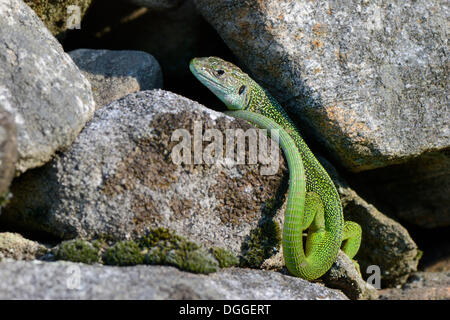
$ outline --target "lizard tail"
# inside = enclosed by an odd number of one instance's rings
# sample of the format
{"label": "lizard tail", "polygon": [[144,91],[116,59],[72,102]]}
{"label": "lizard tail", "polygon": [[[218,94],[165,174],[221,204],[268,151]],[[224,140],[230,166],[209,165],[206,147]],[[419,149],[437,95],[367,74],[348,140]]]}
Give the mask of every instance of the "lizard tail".
{"label": "lizard tail", "polygon": [[282,126],[278,124],[273,120],[258,113],[242,110],[237,111],[224,112],[233,117],[243,119],[260,128],[266,129],[273,140],[275,131],[278,137],[278,142],[284,153],[288,164],[289,174],[289,190],[283,230],[283,238],[282,243],[286,266],[292,275],[301,277],[308,280],[313,280],[323,275],[331,266],[337,254],[339,248],[328,244],[336,242],[336,234],[324,230],[308,234],[307,247],[307,256],[303,247],[303,237],[302,233],[304,229],[303,223],[305,212],[306,186],[306,181],[305,172],[301,156],[295,142]]}

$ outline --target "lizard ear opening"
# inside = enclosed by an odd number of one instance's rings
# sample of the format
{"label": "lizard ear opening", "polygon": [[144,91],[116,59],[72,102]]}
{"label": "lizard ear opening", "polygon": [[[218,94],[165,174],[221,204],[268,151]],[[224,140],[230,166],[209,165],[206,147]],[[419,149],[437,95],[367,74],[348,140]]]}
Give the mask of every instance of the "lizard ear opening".
{"label": "lizard ear opening", "polygon": [[241,94],[244,93],[247,87],[244,85],[242,85],[239,89],[239,95],[243,95]]}

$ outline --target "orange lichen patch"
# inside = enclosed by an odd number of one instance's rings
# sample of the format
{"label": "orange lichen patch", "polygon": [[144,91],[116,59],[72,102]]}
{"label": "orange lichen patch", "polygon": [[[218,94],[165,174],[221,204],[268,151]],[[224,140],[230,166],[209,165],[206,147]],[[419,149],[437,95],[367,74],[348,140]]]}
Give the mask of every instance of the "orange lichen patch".
{"label": "orange lichen patch", "polygon": [[323,47],[323,42],[319,40],[316,39],[311,42],[311,43],[315,48],[319,48],[319,49]]}
{"label": "orange lichen patch", "polygon": [[358,133],[366,132],[370,130],[364,123],[358,120],[359,118],[355,111],[343,108],[339,106],[335,105],[329,105],[322,109],[325,113],[327,118],[330,122],[334,124],[338,124],[341,129],[347,136],[356,137],[358,136]]}
{"label": "orange lichen patch", "polygon": [[[347,121],[352,117],[348,115],[348,110],[345,110],[335,105],[331,105],[324,107],[305,110],[314,126],[322,133],[320,135],[326,143],[330,149],[334,150],[343,165],[349,167],[354,167],[355,165],[351,155],[355,153],[362,154],[366,154],[371,151],[366,146],[370,143],[365,139],[358,135],[358,129],[353,128],[352,125],[353,120]],[[357,134],[348,134],[351,132],[355,133],[355,129]],[[353,149],[350,153],[349,146]],[[360,142],[355,142],[356,140],[360,140]]]}
{"label": "orange lichen patch", "polygon": [[298,40],[302,39],[304,36],[303,32],[300,31],[300,32],[295,35],[295,39]]}
{"label": "orange lichen patch", "polygon": [[366,133],[371,130],[365,123],[358,120],[359,118],[355,111],[350,110],[338,105],[328,105],[327,107],[315,109],[310,116],[314,119],[315,125],[321,128],[323,135],[330,145],[333,145],[340,157],[342,162],[351,167],[355,165],[351,155],[356,153],[360,155],[371,154],[373,148],[372,144],[373,142],[368,139]]}
{"label": "orange lichen patch", "polygon": [[312,27],[312,32],[317,36],[323,36],[325,35],[327,30],[326,25],[318,23]]}
{"label": "orange lichen patch", "polygon": [[315,74],[319,73],[323,70],[319,67],[315,68],[314,67],[313,71]]}

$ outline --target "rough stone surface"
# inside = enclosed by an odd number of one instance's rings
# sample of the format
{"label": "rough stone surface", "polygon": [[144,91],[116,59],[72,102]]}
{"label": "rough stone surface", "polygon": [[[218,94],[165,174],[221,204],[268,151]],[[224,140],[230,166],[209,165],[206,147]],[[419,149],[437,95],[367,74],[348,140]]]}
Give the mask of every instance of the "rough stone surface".
{"label": "rough stone surface", "polygon": [[416,271],[421,254],[416,244],[403,226],[394,220],[386,216],[358,195],[337,172],[333,166],[322,157],[317,157],[330,175],[334,182],[340,195],[344,212],[344,219],[358,223],[362,229],[362,244],[355,258],[360,265],[363,276],[366,276],[367,267],[371,265],[376,265],[380,267],[381,275],[381,287],[394,286],[405,282],[410,274]]}
{"label": "rough stone surface", "polygon": [[402,162],[427,152],[441,150],[450,145],[448,94],[447,42],[448,36],[447,20],[449,15],[448,2],[441,0],[422,0],[409,3],[402,1],[305,1],[275,0],[267,1],[251,0],[247,1],[229,0],[224,1],[206,0],[195,0],[198,9],[215,28],[230,48],[259,83],[273,93],[282,105],[298,117],[304,131],[322,143],[343,166],[352,171],[360,171]]}
{"label": "rough stone surface", "polygon": [[17,260],[32,260],[42,256],[48,251],[46,247],[34,241],[26,239],[18,233],[13,233],[5,232],[0,234],[0,261],[4,258],[9,258]]}
{"label": "rough stone surface", "polygon": [[[282,199],[287,187],[285,162],[278,149],[279,167],[275,175],[261,175],[260,169],[268,167],[263,164],[232,164],[229,157],[211,164],[176,165],[172,160],[172,150],[182,140],[171,141],[172,133],[177,129],[184,129],[194,137],[195,126],[198,122],[204,134],[207,127],[222,131],[240,128],[244,131],[252,127],[244,121],[234,119],[206,108],[186,98],[161,90],[152,90],[131,94],[96,111],[94,118],[88,124],[68,151],[55,157],[53,161],[43,167],[28,172],[14,181],[11,190],[14,196],[0,217],[2,223],[48,232],[55,236],[66,239],[76,237],[91,238],[104,236],[119,239],[139,236],[148,229],[166,227],[191,240],[208,246],[221,246],[239,255],[246,241],[259,242],[251,236],[272,219],[276,212],[278,199]],[[203,147],[204,152],[211,143],[205,141]],[[276,219],[283,215],[279,209]]]}
{"label": "rough stone surface", "polygon": [[450,300],[450,272],[417,272],[410,277],[407,283],[400,288],[384,289],[380,291],[380,299],[385,300]]}
{"label": "rough stone surface", "polygon": [[352,262],[344,252],[340,251],[335,262],[327,273],[322,278],[327,287],[338,289],[345,293],[350,299],[367,300],[373,300],[378,298],[378,294],[377,289],[363,280]]}
{"label": "rough stone surface", "polygon": [[[13,117],[4,109],[0,102],[0,198],[4,196],[8,190],[9,185],[14,175],[15,169],[15,162],[17,158],[17,146],[16,129]],[[2,205],[0,199],[0,207]]]}
{"label": "rough stone surface", "polygon": [[431,264],[426,267],[425,270],[425,271],[430,272],[450,272],[450,256],[449,256],[442,258],[438,259]]}
{"label": "rough stone surface", "polygon": [[125,50],[118,51],[86,49],[78,49],[68,53],[71,57],[83,74],[90,81],[96,105],[96,109],[100,108],[115,100],[130,93],[157,88],[162,88],[163,82],[163,78],[159,64],[153,56],[144,52]]}
{"label": "rough stone surface", "polygon": [[[365,281],[363,279],[356,269],[351,260],[340,250],[339,253],[335,261],[330,270],[317,280],[317,282],[325,284],[327,287],[341,290],[345,295],[351,299],[358,300],[369,300],[376,299],[378,296],[377,289]],[[289,272],[285,266],[282,250],[280,252],[265,260],[261,267],[263,269],[281,272],[282,274],[289,275]]]}
{"label": "rough stone surface", "polygon": [[[360,265],[362,274],[365,279],[373,274],[366,272],[368,266],[375,265],[380,266],[381,276],[381,287],[390,287],[402,284],[408,279],[409,275],[417,270],[421,253],[418,247],[405,228],[394,220],[386,216],[375,207],[367,202],[357,194],[337,172],[335,168],[324,158],[316,154],[317,157],[329,174],[336,186],[341,198],[345,220],[357,222],[362,228],[362,244],[355,258]],[[376,293],[372,287],[366,283],[356,271],[353,265],[347,257],[340,254],[329,273],[322,278],[327,286],[340,289],[349,297],[353,299],[375,299]],[[277,254],[264,261],[262,268],[269,270],[275,270],[287,273],[281,249]]]}
{"label": "rough stone surface", "polygon": [[[144,51],[149,53],[157,59],[163,71],[165,88],[197,101],[200,96],[195,93],[202,89],[206,91],[200,83],[194,79],[189,69],[189,61],[196,56],[219,54],[223,55],[231,53],[215,31],[196,10],[192,0],[186,0],[178,7],[171,10],[156,10],[140,8],[126,15],[122,13],[129,9],[129,5],[117,8],[112,13],[116,15],[115,19],[110,18],[97,25],[92,21],[87,21],[87,26],[95,31],[110,27],[119,21],[126,21],[112,29],[101,38],[103,47],[119,50],[128,49]],[[117,4],[112,5],[110,1],[103,1],[103,5],[99,4],[92,13],[92,20],[97,19],[98,15],[103,15],[104,10],[114,9]]]}
{"label": "rough stone surface", "polygon": [[153,10],[165,10],[174,9],[181,5],[185,0],[126,0],[130,3],[138,6],[142,6]]}
{"label": "rough stone surface", "polygon": [[57,41],[49,32],[32,10],[21,1],[15,0],[2,0],[0,6],[0,105],[14,115],[17,130],[18,148],[19,157],[15,167],[18,172],[23,172],[30,168],[39,166],[47,162],[56,151],[65,149],[71,144],[86,122],[92,117],[94,110],[94,103],[89,82],[85,79],[76,66]]}
{"label": "rough stone surface", "polygon": [[351,178],[359,193],[364,195],[367,200],[375,205],[383,212],[402,221],[429,229],[433,228],[450,226],[450,148],[442,152],[431,153],[403,164],[363,172],[353,175]]}
{"label": "rough stone surface", "polygon": [[[27,5],[31,7],[53,35],[59,39],[63,39],[65,36],[68,30],[79,28],[78,23],[80,23],[89,7],[92,0],[38,0],[40,1],[32,0],[23,0]],[[76,7],[69,7],[74,6]]]}
{"label": "rough stone surface", "polygon": [[207,276],[194,274],[180,271],[173,267],[153,266],[113,267],[94,265],[93,266],[66,262],[41,262],[5,261],[0,263],[0,299],[155,299],[159,300],[166,299],[174,300],[183,299],[262,300],[341,300],[348,299],[340,291],[327,288],[318,284],[314,284],[301,279],[282,275],[275,272],[233,268],[220,271]]}

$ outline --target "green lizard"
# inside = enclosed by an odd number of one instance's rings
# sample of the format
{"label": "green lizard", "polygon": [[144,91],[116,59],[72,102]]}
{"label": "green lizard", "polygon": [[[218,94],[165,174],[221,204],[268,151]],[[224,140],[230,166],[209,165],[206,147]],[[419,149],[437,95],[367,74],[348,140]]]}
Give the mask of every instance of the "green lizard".
{"label": "green lizard", "polygon": [[[232,111],[226,113],[232,116],[244,119],[259,127],[267,129],[279,129],[280,145],[286,157],[289,171],[289,190],[283,230],[282,248],[286,265],[290,273],[308,280],[316,279],[329,270],[336,258],[342,243],[342,250],[352,259],[358,251],[361,241],[361,229],[358,224],[348,221],[344,223],[341,202],[337,191],[330,177],[315,157],[300,135],[295,126],[286,113],[274,98],[238,67],[217,57],[193,58],[190,64],[190,69],[196,78],[209,89]],[[308,229],[305,252],[303,248],[303,232]],[[358,264],[353,261],[358,270]]]}

